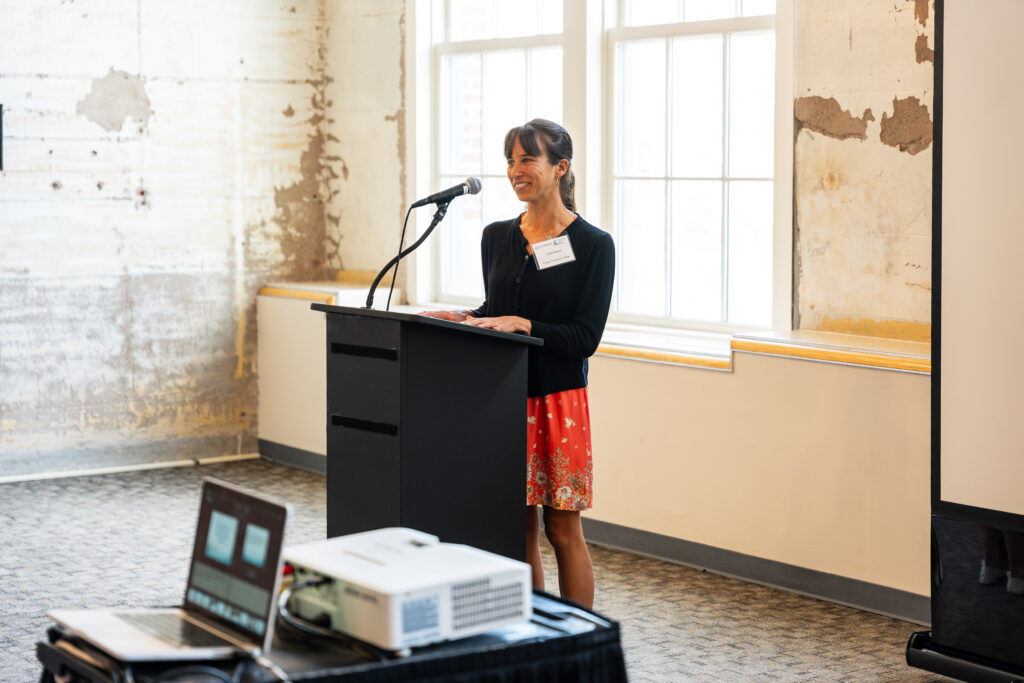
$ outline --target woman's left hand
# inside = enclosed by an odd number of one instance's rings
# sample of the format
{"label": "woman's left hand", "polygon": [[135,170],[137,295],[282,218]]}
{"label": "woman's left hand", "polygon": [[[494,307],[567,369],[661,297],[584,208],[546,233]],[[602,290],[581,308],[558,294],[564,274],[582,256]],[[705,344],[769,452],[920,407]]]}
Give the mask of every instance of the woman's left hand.
{"label": "woman's left hand", "polygon": [[530,334],[532,329],[531,321],[522,317],[514,316],[502,316],[498,317],[468,318],[462,323],[464,324],[485,328],[503,332],[514,333],[521,332],[526,334]]}

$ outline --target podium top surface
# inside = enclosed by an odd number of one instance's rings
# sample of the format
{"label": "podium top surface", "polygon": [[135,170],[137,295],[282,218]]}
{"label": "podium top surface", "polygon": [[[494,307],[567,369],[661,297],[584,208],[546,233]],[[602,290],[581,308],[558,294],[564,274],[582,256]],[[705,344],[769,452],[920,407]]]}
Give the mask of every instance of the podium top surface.
{"label": "podium top surface", "polygon": [[407,323],[428,325],[450,329],[462,333],[475,334],[501,340],[533,346],[543,346],[543,340],[529,335],[502,332],[429,317],[416,314],[412,314],[361,308],[356,308],[317,303],[312,303],[310,309],[327,313],[398,321]]}

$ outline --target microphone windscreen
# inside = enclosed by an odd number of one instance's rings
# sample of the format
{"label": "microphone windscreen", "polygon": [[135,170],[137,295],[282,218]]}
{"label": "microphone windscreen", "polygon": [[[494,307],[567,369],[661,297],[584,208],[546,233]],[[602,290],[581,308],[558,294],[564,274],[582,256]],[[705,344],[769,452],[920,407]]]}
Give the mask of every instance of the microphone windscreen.
{"label": "microphone windscreen", "polygon": [[473,177],[469,177],[466,179],[466,183],[469,189],[468,194],[474,195],[479,193],[482,188],[482,184],[479,178]]}

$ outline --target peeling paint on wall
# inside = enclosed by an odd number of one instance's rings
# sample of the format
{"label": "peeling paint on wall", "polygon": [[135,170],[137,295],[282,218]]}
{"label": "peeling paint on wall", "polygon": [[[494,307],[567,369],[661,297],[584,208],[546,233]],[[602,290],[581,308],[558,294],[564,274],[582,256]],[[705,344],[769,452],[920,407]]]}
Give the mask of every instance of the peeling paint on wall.
{"label": "peeling paint on wall", "polygon": [[920,23],[922,27],[926,27],[929,15],[930,5],[932,0],[907,0],[914,4],[914,15],[916,20]]}
{"label": "peeling paint on wall", "polygon": [[[55,35],[80,35],[86,47],[72,66],[56,58],[61,46],[41,43],[35,30],[9,35],[10,59],[0,64],[0,79],[26,96],[8,129],[24,161],[17,171],[7,171],[0,193],[0,214],[9,237],[0,259],[0,462],[8,474],[216,456],[255,451],[258,414],[255,299],[259,287],[275,280],[324,279],[324,199],[331,194],[338,162],[323,149],[331,137],[327,120],[324,0],[314,0],[295,8],[234,3],[213,9],[201,3],[183,13],[159,2],[148,10],[147,57],[138,75],[108,67],[139,46],[137,18],[107,22],[39,8],[30,3],[12,6],[5,20],[15,25],[54,24]],[[223,30],[238,31],[238,40],[218,41]]]}
{"label": "peeling paint on wall", "polygon": [[84,99],[77,103],[76,112],[109,131],[120,131],[129,117],[144,130],[153,112],[141,77],[111,68],[107,75],[102,78],[93,80],[91,90]]}
{"label": "peeling paint on wall", "polygon": [[928,47],[928,40],[927,36],[922,34],[917,37],[915,44],[916,61],[919,63],[928,62],[934,63],[934,50]]}
{"label": "peeling paint on wall", "polygon": [[917,97],[911,96],[901,100],[894,98],[893,103],[894,110],[891,118],[887,113],[883,113],[881,121],[881,132],[880,139],[884,144],[897,148],[901,151],[914,155],[927,148],[931,143],[933,135],[933,125],[927,107],[919,101]]}
{"label": "peeling paint on wall", "polygon": [[795,91],[807,96],[794,100],[797,131],[794,141],[794,323],[796,328],[905,339],[927,340],[931,308],[931,122],[929,114],[933,84],[934,17],[930,0],[858,0],[849,3],[813,2],[796,3]]}
{"label": "peeling paint on wall", "polygon": [[306,119],[309,129],[307,147],[302,153],[299,161],[300,179],[286,186],[274,186],[274,204],[276,209],[273,220],[279,231],[278,239],[285,266],[291,280],[318,279],[323,276],[324,262],[323,248],[327,241],[327,225],[328,217],[325,207],[337,191],[333,182],[339,177],[334,168],[335,162],[341,162],[342,172],[347,174],[347,170],[339,157],[328,155],[325,144],[330,137],[326,130],[326,88],[334,80],[328,75],[324,50],[320,47],[315,63],[311,65],[312,77],[307,81],[313,89],[310,102],[310,116]]}
{"label": "peeling paint on wall", "polygon": [[280,231],[279,240],[281,254],[291,275],[297,279],[307,279],[319,272],[323,264],[322,256],[316,245],[322,244],[325,237],[325,204],[329,197],[330,190],[326,189],[327,181],[338,177],[324,153],[325,133],[319,129],[309,135],[307,148],[302,152],[299,165],[301,176],[300,180],[274,190],[274,203],[276,210],[273,221]]}
{"label": "peeling paint on wall", "polygon": [[819,96],[808,96],[795,99],[794,113],[798,126],[810,130],[839,139],[857,138],[862,140],[866,138],[867,122],[875,120],[870,108],[866,109],[860,117],[855,117],[847,110],[842,109],[835,97],[826,99]]}

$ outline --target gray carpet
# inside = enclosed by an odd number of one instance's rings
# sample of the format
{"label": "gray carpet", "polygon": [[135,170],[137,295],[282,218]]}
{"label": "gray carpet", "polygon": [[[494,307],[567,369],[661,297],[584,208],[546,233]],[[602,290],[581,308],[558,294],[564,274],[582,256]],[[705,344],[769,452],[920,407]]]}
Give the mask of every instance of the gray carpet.
{"label": "gray carpet", "polygon": [[[46,634],[45,610],[56,607],[179,605],[192,545],[200,479],[210,474],[291,501],[295,514],[288,532],[287,543],[315,540],[325,536],[325,478],[261,460],[235,463],[6,484],[0,484],[0,649],[0,682],[38,681],[39,669],[34,656],[34,643]],[[631,681],[748,680],[819,681],[935,681],[947,679],[906,667],[903,648],[916,625],[648,558],[594,546],[592,550],[597,586],[595,610],[621,623],[624,650]],[[549,591],[557,587],[553,552],[543,549]]]}

